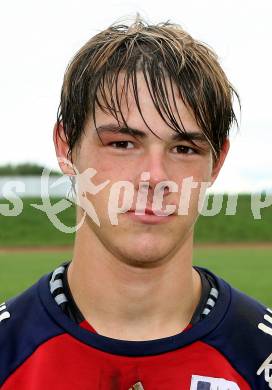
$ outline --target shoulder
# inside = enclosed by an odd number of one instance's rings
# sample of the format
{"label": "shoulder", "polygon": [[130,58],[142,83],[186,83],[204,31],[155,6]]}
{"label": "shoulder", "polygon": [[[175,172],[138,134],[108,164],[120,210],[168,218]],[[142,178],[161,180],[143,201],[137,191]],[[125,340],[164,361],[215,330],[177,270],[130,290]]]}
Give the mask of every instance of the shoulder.
{"label": "shoulder", "polygon": [[240,291],[232,287],[227,283],[221,279],[217,278],[219,285],[224,288],[229,290],[229,300],[223,320],[211,334],[207,336],[207,342],[222,352],[244,377],[248,379],[253,389],[257,388],[259,389],[266,388],[268,381],[272,380],[272,369],[270,380],[269,366],[272,362],[272,310],[268,308],[264,305]]}
{"label": "shoulder", "polygon": [[[50,338],[62,332],[51,319],[41,301],[38,289],[39,282],[20,295],[5,302],[0,305],[0,349],[1,353],[0,366],[0,386],[9,375],[17,368],[44,342]],[[47,277],[42,278],[47,280]]]}
{"label": "shoulder", "polygon": [[251,346],[258,350],[263,345],[268,345],[272,350],[272,310],[265,305],[242,292],[230,286],[229,285],[230,293],[230,298],[229,307],[224,321],[222,326],[231,331],[235,330],[234,337],[238,336],[243,338],[244,341],[246,338]]}

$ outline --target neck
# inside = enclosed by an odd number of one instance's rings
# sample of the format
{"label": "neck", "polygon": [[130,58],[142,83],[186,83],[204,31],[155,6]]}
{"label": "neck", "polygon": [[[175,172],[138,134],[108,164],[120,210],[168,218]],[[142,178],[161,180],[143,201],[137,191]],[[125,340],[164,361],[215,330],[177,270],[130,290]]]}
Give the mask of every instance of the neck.
{"label": "neck", "polygon": [[188,325],[200,298],[201,292],[201,283],[199,275],[192,267],[192,235],[187,239],[179,250],[167,261],[148,267],[136,267],[118,259],[101,245],[95,245],[94,239],[87,239],[86,233],[80,231],[77,235],[75,243],[73,259],[68,270],[68,281],[74,299],[85,318],[99,334],[116,339],[131,340],[147,340],[167,337],[179,333]]}

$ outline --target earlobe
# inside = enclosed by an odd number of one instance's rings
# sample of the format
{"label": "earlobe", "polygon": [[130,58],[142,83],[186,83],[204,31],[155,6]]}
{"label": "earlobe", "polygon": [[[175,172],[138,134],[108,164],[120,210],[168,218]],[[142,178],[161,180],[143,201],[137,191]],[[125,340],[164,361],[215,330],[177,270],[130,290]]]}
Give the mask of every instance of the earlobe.
{"label": "earlobe", "polygon": [[213,184],[217,177],[223,165],[229,150],[230,144],[230,143],[229,139],[226,139],[223,144],[218,158],[216,162],[214,163],[212,175],[212,184]]}
{"label": "earlobe", "polygon": [[62,122],[54,124],[53,137],[56,155],[58,160],[59,166],[64,175],[74,176],[75,174],[72,164],[72,163],[68,157],[69,147],[66,138],[62,123]]}

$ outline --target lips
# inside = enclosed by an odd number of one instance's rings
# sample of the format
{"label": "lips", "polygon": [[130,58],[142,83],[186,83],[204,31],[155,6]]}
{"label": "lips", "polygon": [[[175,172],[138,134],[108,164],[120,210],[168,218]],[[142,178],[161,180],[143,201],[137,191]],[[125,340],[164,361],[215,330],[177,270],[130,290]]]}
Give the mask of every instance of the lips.
{"label": "lips", "polygon": [[163,211],[159,210],[158,211],[159,215],[155,214],[153,210],[149,208],[148,208],[144,210],[144,212],[138,213],[133,209],[124,214],[126,215],[133,221],[138,224],[147,225],[157,225],[167,223],[173,220],[174,216],[174,213],[168,215],[168,213],[163,213]]}
{"label": "lips", "polygon": [[127,212],[134,213],[136,215],[144,215],[161,216],[166,216],[176,214],[176,212],[170,213],[170,214],[166,211],[162,209],[158,210],[155,210],[155,213],[152,208],[146,208],[144,211],[140,210],[141,211],[136,214],[135,213],[136,210],[134,209],[132,209]]}
{"label": "lips", "polygon": [[146,208],[145,210],[145,214],[153,215],[157,215],[152,211],[154,210]]}

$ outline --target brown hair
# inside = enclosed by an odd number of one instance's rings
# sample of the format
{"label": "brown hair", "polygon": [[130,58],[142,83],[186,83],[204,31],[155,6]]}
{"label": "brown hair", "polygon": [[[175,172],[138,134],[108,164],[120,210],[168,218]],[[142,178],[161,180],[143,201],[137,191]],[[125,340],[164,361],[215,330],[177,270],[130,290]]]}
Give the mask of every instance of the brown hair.
{"label": "brown hair", "polygon": [[[144,121],[139,102],[136,73],[142,71],[156,110],[168,126],[179,132],[186,132],[179,117],[176,117],[176,103],[173,86],[177,88],[180,96],[185,104],[190,107],[198,124],[201,128],[211,146],[216,159],[233,123],[238,125],[233,106],[233,99],[235,95],[240,106],[239,96],[228,80],[218,61],[217,57],[213,50],[203,43],[194,39],[178,25],[167,22],[155,25],[148,24],[138,16],[132,25],[113,25],[91,38],[77,53],[68,66],[64,78],[57,118],[57,125],[62,122],[66,139],[69,147],[69,155],[82,136],[85,122],[90,113],[95,120],[95,111],[98,106],[105,112],[110,112],[119,122],[117,113],[121,115],[122,121],[126,125],[125,119],[122,113],[120,100],[127,95],[128,83],[132,83],[134,97],[139,111]],[[120,72],[125,75],[124,87],[120,98],[117,85]],[[170,81],[170,91],[167,85],[165,81]],[[174,112],[172,106],[169,101],[174,102]]]}

